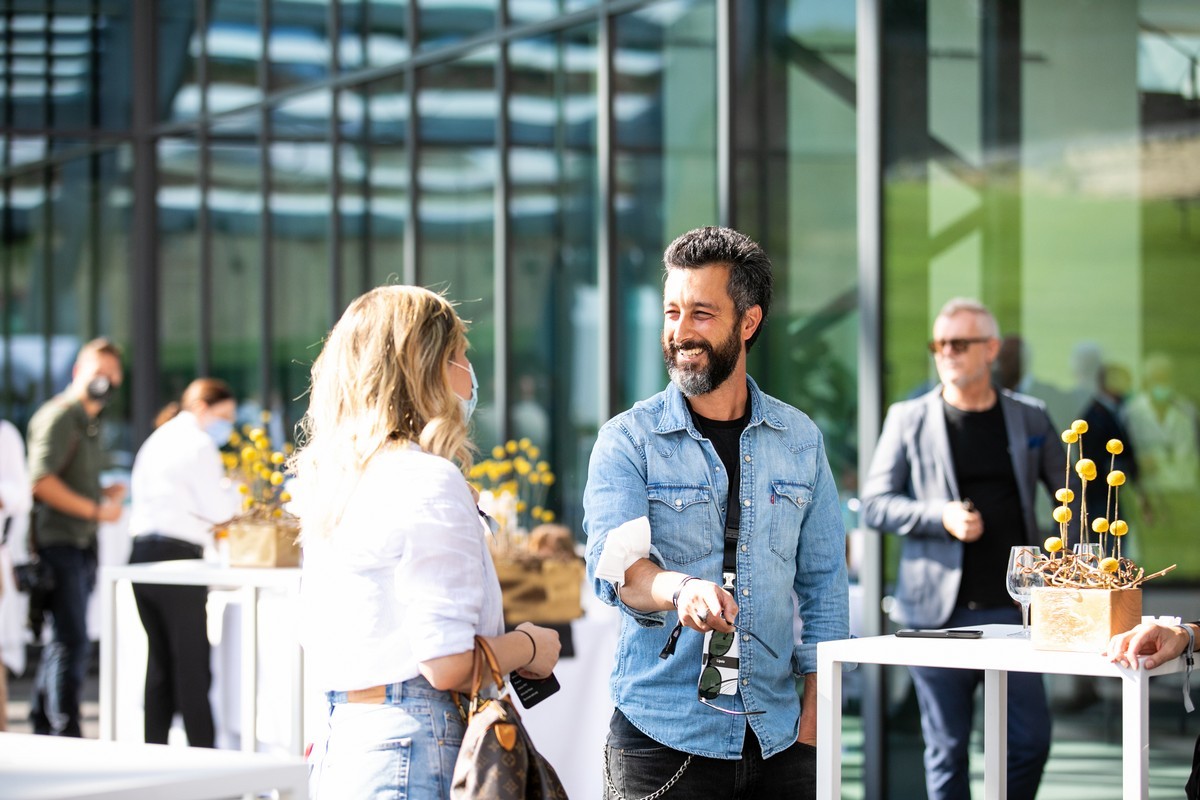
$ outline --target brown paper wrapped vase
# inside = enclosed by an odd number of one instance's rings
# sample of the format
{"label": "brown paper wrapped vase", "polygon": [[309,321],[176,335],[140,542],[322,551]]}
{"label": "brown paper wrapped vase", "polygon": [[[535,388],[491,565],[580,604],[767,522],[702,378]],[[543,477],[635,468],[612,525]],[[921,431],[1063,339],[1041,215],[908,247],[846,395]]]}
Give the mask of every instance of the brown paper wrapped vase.
{"label": "brown paper wrapped vase", "polygon": [[299,531],[298,522],[294,519],[274,520],[244,519],[229,523],[227,527],[229,539],[230,565],[237,567],[294,567],[299,565],[301,549],[297,541]]}
{"label": "brown paper wrapped vase", "polygon": [[1031,642],[1034,649],[1098,653],[1105,651],[1112,636],[1130,629],[1140,623],[1142,612],[1142,594],[1140,589],[1085,589],[1065,587],[1035,587],[1032,592],[1031,611]]}
{"label": "brown paper wrapped vase", "polygon": [[585,570],[583,562],[578,559],[563,560],[526,557],[516,558],[496,557],[495,564],[502,591],[505,621],[512,626],[526,621],[542,624],[564,623],[582,617],[581,590]]}

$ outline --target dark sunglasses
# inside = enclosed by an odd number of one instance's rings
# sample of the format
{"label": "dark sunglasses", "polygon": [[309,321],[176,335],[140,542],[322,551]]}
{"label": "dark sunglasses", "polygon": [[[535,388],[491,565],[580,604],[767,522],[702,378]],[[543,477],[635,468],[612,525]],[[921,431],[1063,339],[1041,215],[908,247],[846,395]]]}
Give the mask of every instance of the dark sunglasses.
{"label": "dark sunglasses", "polygon": [[935,340],[931,340],[928,344],[928,348],[931,353],[936,355],[942,352],[945,346],[949,345],[954,354],[961,354],[967,351],[971,345],[989,341],[989,337],[975,337],[973,338],[959,338]]}

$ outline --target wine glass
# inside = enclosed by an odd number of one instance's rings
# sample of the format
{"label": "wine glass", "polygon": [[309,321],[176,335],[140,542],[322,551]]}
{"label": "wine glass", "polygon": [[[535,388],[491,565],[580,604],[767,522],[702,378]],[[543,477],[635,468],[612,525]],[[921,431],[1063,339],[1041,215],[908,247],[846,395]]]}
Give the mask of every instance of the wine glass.
{"label": "wine glass", "polygon": [[1006,576],[1006,588],[1013,600],[1020,604],[1022,613],[1022,630],[1008,635],[1029,638],[1028,621],[1029,607],[1032,595],[1032,588],[1043,586],[1043,575],[1033,570],[1034,565],[1041,555],[1040,548],[1036,546],[1013,546],[1010,551]]}
{"label": "wine glass", "polygon": [[1077,543],[1072,546],[1073,552],[1077,559],[1083,564],[1092,568],[1098,568],[1100,562],[1103,556],[1101,545],[1097,542],[1091,543]]}

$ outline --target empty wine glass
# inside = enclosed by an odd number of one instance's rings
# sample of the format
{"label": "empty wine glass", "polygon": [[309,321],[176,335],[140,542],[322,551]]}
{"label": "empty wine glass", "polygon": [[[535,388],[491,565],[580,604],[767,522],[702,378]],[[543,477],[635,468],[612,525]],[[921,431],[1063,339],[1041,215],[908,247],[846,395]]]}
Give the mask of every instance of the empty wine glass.
{"label": "empty wine glass", "polygon": [[1097,542],[1091,543],[1075,543],[1072,548],[1075,556],[1084,565],[1097,569],[1103,556],[1101,545]]}
{"label": "empty wine glass", "polygon": [[1033,588],[1043,586],[1043,575],[1032,568],[1041,555],[1040,548],[1036,546],[1015,546],[1011,547],[1006,576],[1006,588],[1013,600],[1020,604],[1022,613],[1022,630],[1008,635],[1029,638],[1028,617]]}

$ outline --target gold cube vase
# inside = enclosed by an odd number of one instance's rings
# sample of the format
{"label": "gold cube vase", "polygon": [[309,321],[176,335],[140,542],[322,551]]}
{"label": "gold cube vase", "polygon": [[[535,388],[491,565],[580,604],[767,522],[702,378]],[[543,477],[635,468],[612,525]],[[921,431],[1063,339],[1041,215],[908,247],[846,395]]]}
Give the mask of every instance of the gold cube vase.
{"label": "gold cube vase", "polygon": [[1140,623],[1142,612],[1142,594],[1140,589],[1083,589],[1067,587],[1038,587],[1033,589],[1030,615],[1031,641],[1033,649],[1081,652],[1104,652],[1113,634],[1126,631]]}

